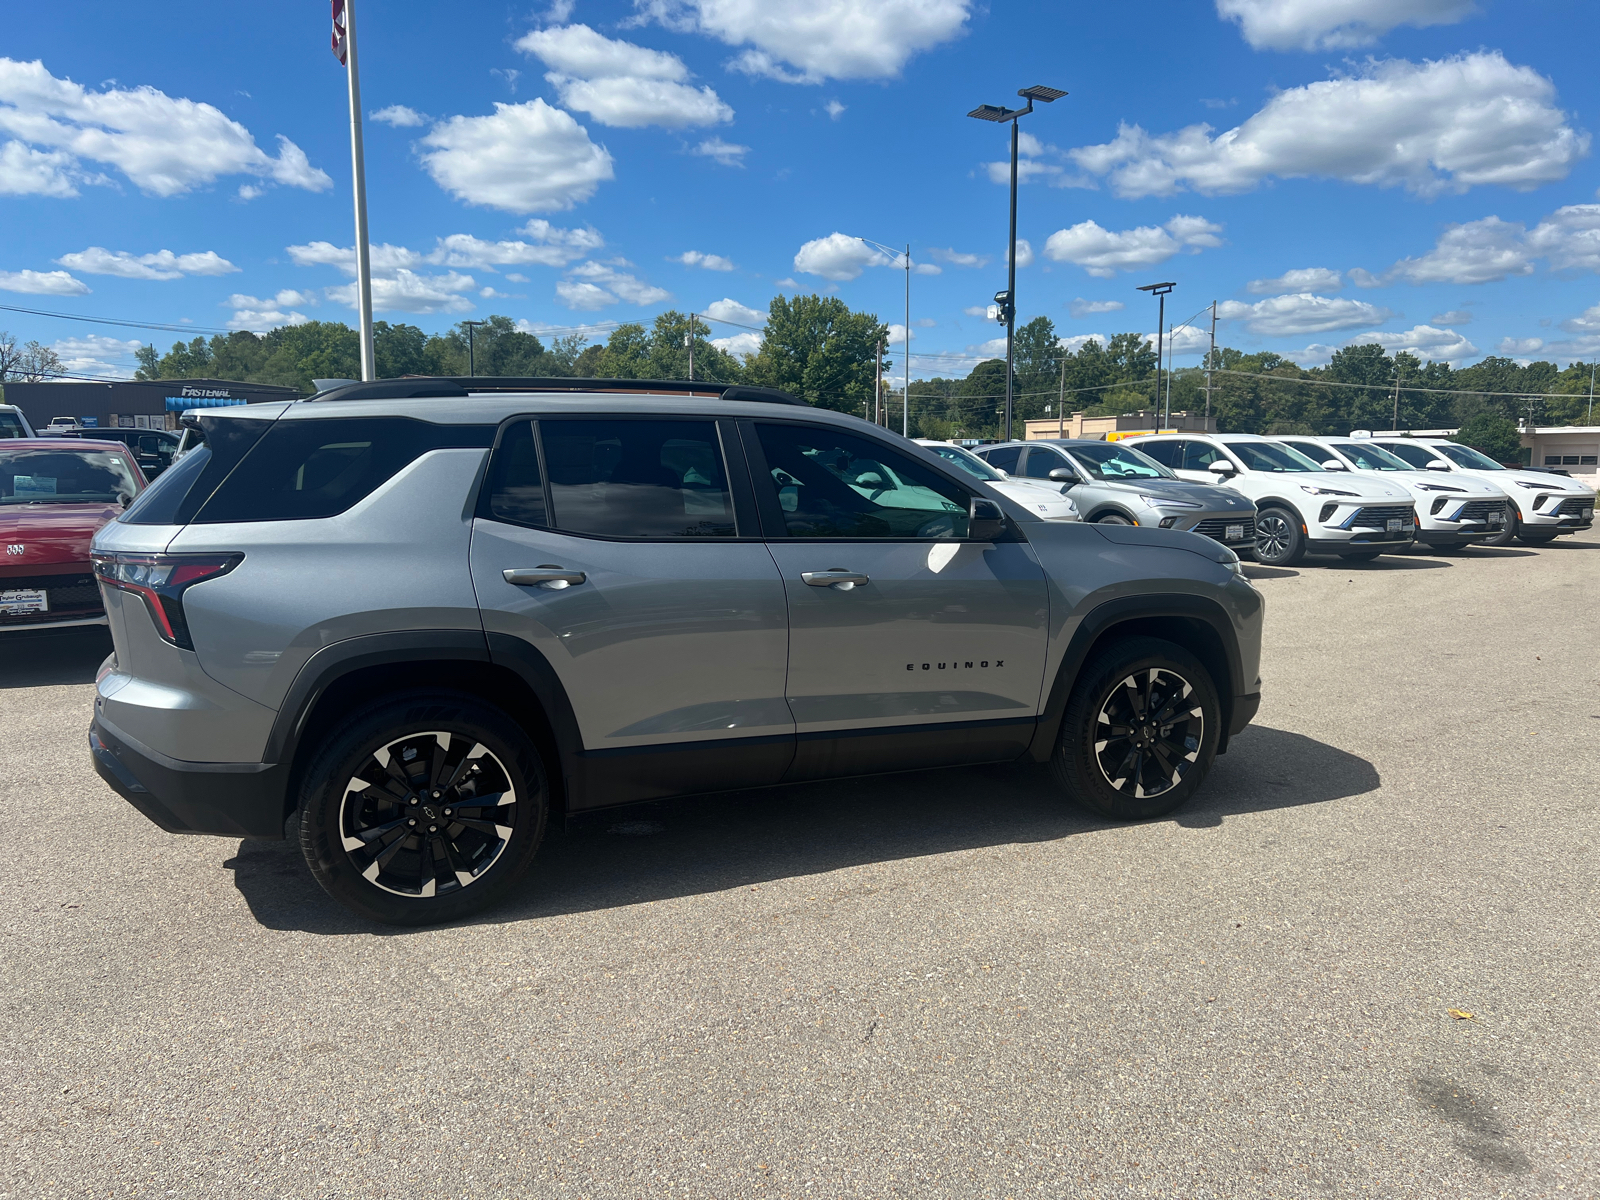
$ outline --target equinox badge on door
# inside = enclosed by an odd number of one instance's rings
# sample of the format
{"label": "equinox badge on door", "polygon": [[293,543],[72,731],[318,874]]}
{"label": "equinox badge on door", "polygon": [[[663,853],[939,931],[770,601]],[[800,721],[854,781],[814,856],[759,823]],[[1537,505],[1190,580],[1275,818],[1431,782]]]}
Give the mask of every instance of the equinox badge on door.
{"label": "equinox badge on door", "polygon": [[[920,664],[921,670],[971,669],[990,668],[991,664],[987,659],[977,662],[970,661],[962,662],[954,661],[947,663],[941,662],[936,664],[924,663]],[[906,671],[913,671],[917,669],[917,664],[909,662],[906,666]],[[995,660],[992,665],[996,668],[1001,668],[1005,665],[1003,660]]]}

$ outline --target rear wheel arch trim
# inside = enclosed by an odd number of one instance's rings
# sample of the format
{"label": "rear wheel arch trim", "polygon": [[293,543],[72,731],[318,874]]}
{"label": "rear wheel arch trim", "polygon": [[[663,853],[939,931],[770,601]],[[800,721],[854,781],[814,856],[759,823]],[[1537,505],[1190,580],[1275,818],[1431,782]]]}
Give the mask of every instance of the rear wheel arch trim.
{"label": "rear wheel arch trim", "polygon": [[[1164,618],[1201,621],[1217,636],[1222,652],[1224,675],[1212,680],[1224,710],[1219,753],[1226,748],[1236,697],[1243,694],[1243,664],[1235,629],[1222,605],[1205,597],[1186,593],[1173,593],[1168,595],[1121,597],[1101,603],[1086,615],[1073,633],[1052,684],[1027,757],[1046,763],[1054,751],[1065,709],[1076,679],[1096,646],[1119,627]],[[1182,645],[1209,667],[1205,654],[1168,635],[1167,639]],[[1143,634],[1160,638],[1160,633],[1129,628],[1129,635]]]}

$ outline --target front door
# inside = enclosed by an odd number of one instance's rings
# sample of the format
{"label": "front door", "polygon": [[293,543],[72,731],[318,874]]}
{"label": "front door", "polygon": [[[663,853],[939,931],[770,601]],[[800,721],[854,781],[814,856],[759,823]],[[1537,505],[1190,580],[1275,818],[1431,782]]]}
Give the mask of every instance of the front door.
{"label": "front door", "polygon": [[1039,710],[1049,611],[1044,573],[1020,534],[988,543],[967,537],[970,491],[961,483],[881,442],[827,426],[759,420],[743,425],[769,548],[782,576],[789,613],[789,666],[785,693],[800,737],[791,779],[1015,758],[1026,748]]}
{"label": "front door", "polygon": [[560,679],[581,736],[583,769],[573,783],[575,808],[687,791],[776,783],[793,756],[794,725],[783,692],[788,647],[785,591],[775,565],[755,529],[739,529],[721,437],[737,435],[711,419],[604,418],[516,419],[501,430],[475,524],[471,552],[473,578],[494,657],[497,633],[535,649]]}

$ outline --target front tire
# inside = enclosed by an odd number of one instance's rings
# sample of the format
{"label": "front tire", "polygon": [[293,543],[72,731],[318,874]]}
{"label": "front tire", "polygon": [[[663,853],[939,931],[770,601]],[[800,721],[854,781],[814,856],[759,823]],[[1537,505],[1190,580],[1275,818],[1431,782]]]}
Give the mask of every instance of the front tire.
{"label": "front tire", "polygon": [[1130,526],[1135,523],[1123,515],[1113,513],[1108,513],[1097,518],[1095,523],[1100,523],[1116,525]]}
{"label": "front tire", "polygon": [[1143,820],[1166,815],[1185,803],[1200,786],[1213,761],[1221,734],[1222,709],[1212,680],[1202,664],[1182,647],[1159,638],[1137,637],[1120,640],[1097,653],[1083,669],[1068,700],[1051,768],[1055,780],[1079,803],[1101,815],[1120,820]]}
{"label": "front tire", "polygon": [[1508,545],[1517,537],[1520,523],[1515,514],[1508,513],[1504,526],[1499,532],[1479,542],[1478,545],[1495,547]]}
{"label": "front tire", "polygon": [[420,925],[456,920],[499,901],[526,871],[546,829],[549,790],[543,761],[528,735],[505,713],[463,693],[429,691],[403,694],[359,710],[334,732],[312,762],[301,790],[301,849],[320,886],[348,908],[375,921],[399,925]]}
{"label": "front tire", "polygon": [[1306,554],[1305,537],[1301,523],[1296,515],[1282,508],[1268,507],[1259,512],[1256,523],[1257,537],[1255,551],[1256,561],[1264,566],[1289,567],[1299,563]]}

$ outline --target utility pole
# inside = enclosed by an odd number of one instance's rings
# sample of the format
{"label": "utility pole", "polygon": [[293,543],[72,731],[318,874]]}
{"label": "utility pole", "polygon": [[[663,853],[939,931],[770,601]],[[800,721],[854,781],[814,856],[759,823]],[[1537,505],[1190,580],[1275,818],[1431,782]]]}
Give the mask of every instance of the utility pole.
{"label": "utility pole", "polygon": [[[910,244],[906,243],[905,253],[905,361],[903,403],[903,414],[902,437],[909,437],[909,393],[910,345],[911,333],[909,312],[911,271]],[[886,428],[888,419],[885,413],[885,422]]]}
{"label": "utility pole", "polygon": [[475,327],[488,323],[484,321],[463,321],[462,324],[467,328],[469,344],[469,376],[475,376],[475,348],[474,337]]}
{"label": "utility pole", "polygon": [[1058,439],[1064,437],[1064,389],[1066,358],[1063,353],[1061,362],[1060,381],[1058,395]]}
{"label": "utility pole", "polygon": [[881,337],[878,345],[875,363],[875,381],[874,424],[886,424],[886,416],[882,390],[882,362],[885,349],[884,341]]}
{"label": "utility pole", "polygon": [[1589,397],[1588,414],[1588,421],[1591,425],[1593,421],[1593,412],[1595,388],[1595,375],[1596,365],[1593,361],[1591,364],[1591,385]]}
{"label": "utility pole", "polygon": [[685,341],[688,348],[688,378],[689,382],[694,382],[694,346],[695,324],[695,314],[691,312],[689,316],[689,326]]}
{"label": "utility pole", "polygon": [[1214,299],[1211,308],[1210,352],[1207,359],[1206,382],[1206,397],[1205,424],[1203,428],[1208,432],[1212,403],[1212,377],[1216,356],[1215,336],[1217,303]]}
{"label": "utility pole", "polygon": [[1399,432],[1399,407],[1400,385],[1400,365],[1399,354],[1397,350],[1395,362],[1395,383],[1394,390],[1392,431]]}
{"label": "utility pole", "polygon": [[1165,426],[1171,429],[1171,399],[1172,365],[1175,347],[1172,327],[1168,327],[1167,344],[1167,366],[1165,400],[1165,407],[1166,413]]}

